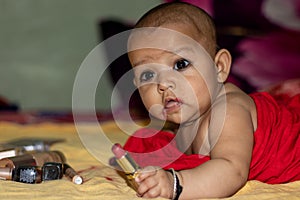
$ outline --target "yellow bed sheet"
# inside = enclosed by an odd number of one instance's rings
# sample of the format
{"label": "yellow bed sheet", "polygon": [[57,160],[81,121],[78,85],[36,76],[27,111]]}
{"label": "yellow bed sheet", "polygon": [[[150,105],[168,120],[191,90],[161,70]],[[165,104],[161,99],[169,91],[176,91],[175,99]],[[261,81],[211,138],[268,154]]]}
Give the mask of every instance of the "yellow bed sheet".
{"label": "yellow bed sheet", "polygon": [[[95,159],[84,147],[78,135],[74,124],[69,123],[65,124],[58,124],[48,123],[24,125],[16,124],[12,123],[0,122],[0,143],[13,139],[31,137],[64,138],[67,142],[54,144],[50,149],[62,151],[65,155],[69,164],[83,176],[85,182],[81,185],[76,185],[66,178],[59,180],[45,182],[38,184],[27,184],[10,181],[0,181],[0,199],[49,199],[53,200],[64,199],[80,199],[91,200],[95,199],[100,200],[114,200],[141,199],[136,196],[134,191],[126,185],[125,180],[113,169]],[[286,184],[276,185],[265,184],[258,181],[248,181],[246,185],[236,194],[228,199],[232,200],[255,199],[261,200],[266,199],[300,199],[300,181]],[[122,144],[126,141],[127,135],[122,133],[113,121],[103,122],[101,126],[104,131],[112,142],[118,142]],[[98,144],[101,145],[101,140]]]}

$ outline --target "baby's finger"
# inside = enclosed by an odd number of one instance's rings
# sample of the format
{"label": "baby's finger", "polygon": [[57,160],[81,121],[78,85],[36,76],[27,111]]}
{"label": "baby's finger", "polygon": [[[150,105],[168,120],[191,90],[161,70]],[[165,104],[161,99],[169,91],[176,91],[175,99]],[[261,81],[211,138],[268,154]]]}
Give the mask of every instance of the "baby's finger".
{"label": "baby's finger", "polygon": [[139,171],[138,170],[138,175],[135,179],[135,181],[139,183],[140,182],[141,182],[145,179],[151,176],[154,176],[160,168],[158,167],[153,166],[149,166],[144,168]]}
{"label": "baby's finger", "polygon": [[154,198],[159,197],[161,192],[159,191],[161,190],[156,187],[150,189],[142,195],[142,197],[147,198]]}
{"label": "baby's finger", "polygon": [[149,196],[157,194],[158,192],[155,190],[154,189],[158,184],[157,180],[155,178],[149,177],[151,178],[143,179],[145,180],[141,182],[137,191],[139,195],[145,197],[143,196],[148,196],[149,198]]}

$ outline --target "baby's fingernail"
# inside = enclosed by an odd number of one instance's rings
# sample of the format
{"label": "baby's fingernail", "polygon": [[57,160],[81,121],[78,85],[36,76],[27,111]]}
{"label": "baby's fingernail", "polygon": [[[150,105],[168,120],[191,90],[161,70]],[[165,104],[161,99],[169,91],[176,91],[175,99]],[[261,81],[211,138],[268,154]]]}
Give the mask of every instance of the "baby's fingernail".
{"label": "baby's fingernail", "polygon": [[136,177],[135,180],[135,182],[139,183],[141,181],[139,177]]}

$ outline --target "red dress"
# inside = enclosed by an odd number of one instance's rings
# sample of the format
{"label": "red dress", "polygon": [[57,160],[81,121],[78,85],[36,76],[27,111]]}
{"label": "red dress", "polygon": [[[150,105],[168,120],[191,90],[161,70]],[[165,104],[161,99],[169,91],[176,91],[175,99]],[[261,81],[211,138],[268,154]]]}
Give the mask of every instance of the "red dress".
{"label": "red dress", "polygon": [[[249,180],[258,180],[264,182],[273,184],[278,183],[283,183],[300,180],[300,94],[291,98],[281,99],[277,101],[267,93],[255,93],[250,95],[255,102],[257,110],[257,119],[258,127],[254,134],[254,144],[252,156],[252,160],[250,165]],[[190,155],[183,154],[176,148],[176,144],[174,139],[175,135],[169,132],[163,131],[159,131],[152,129],[141,129],[128,139],[123,148],[129,151],[138,164],[142,166],[152,165],[161,167],[165,169],[172,168],[176,170],[188,169],[193,168],[209,160],[210,157],[196,154]]]}

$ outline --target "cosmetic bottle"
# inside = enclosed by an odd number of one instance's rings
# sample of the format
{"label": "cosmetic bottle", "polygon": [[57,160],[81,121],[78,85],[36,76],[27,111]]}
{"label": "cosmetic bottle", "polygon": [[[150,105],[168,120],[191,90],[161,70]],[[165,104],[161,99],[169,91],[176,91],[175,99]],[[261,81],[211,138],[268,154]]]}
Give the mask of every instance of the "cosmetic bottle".
{"label": "cosmetic bottle", "polygon": [[61,163],[52,162],[48,162],[44,164],[42,168],[42,180],[45,181],[61,179],[63,176],[63,164]]}
{"label": "cosmetic bottle", "polygon": [[62,152],[58,151],[49,151],[45,152],[38,152],[30,154],[25,154],[23,155],[6,158],[1,159],[0,162],[0,167],[17,168],[15,167],[24,166],[43,166],[45,162],[46,163],[49,162],[64,163],[66,159]]}
{"label": "cosmetic bottle", "polygon": [[20,166],[13,170],[12,176],[12,180],[18,182],[30,184],[33,184],[42,182],[42,171],[40,167],[36,166]]}
{"label": "cosmetic bottle", "polygon": [[140,167],[139,166],[133,159],[128,152],[123,149],[120,144],[116,143],[118,144],[114,144],[112,148],[112,152],[113,152],[116,158],[116,160],[119,166],[121,167],[124,172],[128,182],[131,187],[135,190],[139,189],[138,188],[138,184],[135,181],[136,175],[137,177],[137,172]]}
{"label": "cosmetic bottle", "polygon": [[10,180],[18,182],[33,184],[35,183],[39,183],[43,181],[47,181],[61,179],[63,175],[63,164],[61,163],[55,163],[51,162],[49,163],[45,163],[42,167],[38,166],[19,166],[15,168],[4,167],[0,168],[0,180]]}
{"label": "cosmetic bottle", "polygon": [[42,180],[40,167],[34,166],[21,166],[16,168],[12,168],[6,167],[0,168],[0,179],[3,180],[12,180],[17,182],[28,183],[32,184],[35,183],[40,183]]}

